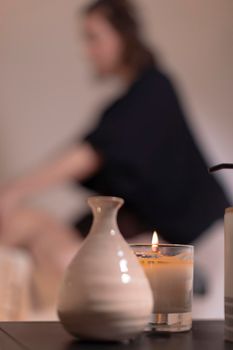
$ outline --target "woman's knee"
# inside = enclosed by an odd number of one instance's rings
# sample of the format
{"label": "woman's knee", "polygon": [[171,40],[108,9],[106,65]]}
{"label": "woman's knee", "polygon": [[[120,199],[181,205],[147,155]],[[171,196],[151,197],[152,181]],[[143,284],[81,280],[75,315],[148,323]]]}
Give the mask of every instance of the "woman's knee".
{"label": "woman's knee", "polygon": [[23,208],[17,210],[13,212],[4,220],[1,231],[0,236],[0,243],[8,245],[23,245],[27,243],[34,235],[41,231],[43,226],[50,225],[52,220],[48,217],[50,216],[44,212],[35,209],[27,208]]}

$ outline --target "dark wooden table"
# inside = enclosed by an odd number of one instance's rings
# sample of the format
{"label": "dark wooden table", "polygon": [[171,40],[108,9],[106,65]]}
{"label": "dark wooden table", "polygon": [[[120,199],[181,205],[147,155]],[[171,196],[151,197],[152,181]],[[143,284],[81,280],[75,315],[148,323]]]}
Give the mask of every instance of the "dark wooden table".
{"label": "dark wooden table", "polygon": [[86,343],[78,341],[73,338],[63,330],[62,326],[57,322],[24,322],[0,323],[0,350],[76,350],[165,350],[233,350],[233,343],[224,342],[223,333],[223,321],[195,321],[191,332],[167,335],[154,335],[144,334],[134,341],[128,344],[108,343]]}

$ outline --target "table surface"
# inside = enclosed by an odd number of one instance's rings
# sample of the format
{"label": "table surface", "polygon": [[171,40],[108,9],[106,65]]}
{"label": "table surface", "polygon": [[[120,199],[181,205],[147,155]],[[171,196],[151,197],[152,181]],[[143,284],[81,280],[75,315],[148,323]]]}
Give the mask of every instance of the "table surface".
{"label": "table surface", "polygon": [[134,341],[128,344],[110,343],[87,343],[76,340],[66,333],[59,322],[0,322],[0,350],[77,350],[153,350],[224,350],[233,350],[233,343],[224,342],[224,323],[221,321],[194,321],[192,331],[184,333],[180,333],[167,335],[155,334],[151,335],[147,334],[143,334]]}

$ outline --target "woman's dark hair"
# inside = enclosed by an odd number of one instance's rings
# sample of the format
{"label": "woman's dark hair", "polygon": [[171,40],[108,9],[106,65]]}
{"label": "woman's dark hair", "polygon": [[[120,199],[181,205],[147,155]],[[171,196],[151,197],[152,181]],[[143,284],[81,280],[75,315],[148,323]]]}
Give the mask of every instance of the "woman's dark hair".
{"label": "woman's dark hair", "polygon": [[96,0],[85,8],[84,13],[86,15],[94,14],[95,13],[99,13],[105,17],[113,27],[119,34],[125,44],[125,50],[123,60],[126,65],[134,72],[138,74],[148,68],[155,66],[155,58],[153,54],[143,41],[141,37],[140,26],[136,15],[134,9],[131,4],[128,0]]}

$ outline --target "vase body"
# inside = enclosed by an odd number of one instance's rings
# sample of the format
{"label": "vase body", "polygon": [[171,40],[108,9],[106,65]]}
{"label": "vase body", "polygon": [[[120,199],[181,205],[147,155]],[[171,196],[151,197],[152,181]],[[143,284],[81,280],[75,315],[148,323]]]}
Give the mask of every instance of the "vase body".
{"label": "vase body", "polygon": [[91,231],[66,271],[61,289],[58,307],[58,314],[61,321],[68,332],[82,339],[106,341],[121,341],[133,338],[145,328],[149,320],[153,306],[153,299],[150,287],[142,269],[130,248],[123,238],[119,231],[116,220],[117,213],[124,201],[114,197],[94,197],[89,199],[89,204],[93,211],[94,219]]}

